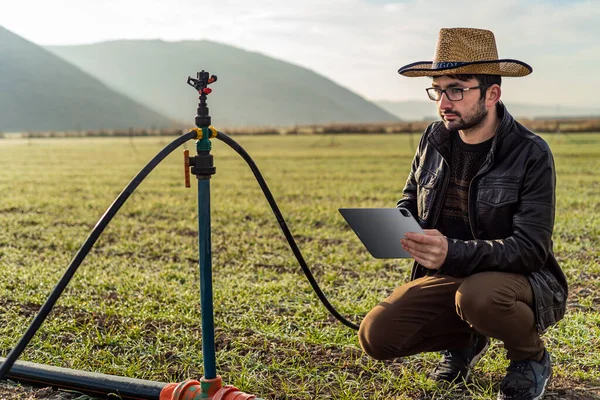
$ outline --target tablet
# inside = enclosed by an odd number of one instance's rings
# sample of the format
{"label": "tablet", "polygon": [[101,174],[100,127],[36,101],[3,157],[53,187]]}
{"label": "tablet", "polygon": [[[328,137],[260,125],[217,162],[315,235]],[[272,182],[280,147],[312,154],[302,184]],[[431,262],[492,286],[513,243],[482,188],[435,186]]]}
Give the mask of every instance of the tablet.
{"label": "tablet", "polygon": [[405,237],[406,232],[424,233],[421,227],[408,210],[404,208],[340,208],[339,211],[373,257],[378,258],[412,258],[409,252],[405,251],[402,247],[400,240]]}

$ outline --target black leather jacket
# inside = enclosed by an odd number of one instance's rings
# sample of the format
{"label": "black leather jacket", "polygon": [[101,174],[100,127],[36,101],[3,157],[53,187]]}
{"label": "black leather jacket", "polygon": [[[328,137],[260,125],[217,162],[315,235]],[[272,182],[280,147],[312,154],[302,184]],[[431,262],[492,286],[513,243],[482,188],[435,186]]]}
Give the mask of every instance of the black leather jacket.
{"label": "black leather jacket", "polygon": [[[501,102],[497,106],[500,123],[492,142],[491,148],[481,168],[470,184],[468,202],[469,220],[474,240],[466,241],[448,238],[448,253],[440,273],[460,277],[484,271],[501,271],[525,274],[533,289],[535,304],[534,310],[537,330],[541,333],[564,316],[568,289],[566,279],[553,254],[552,236],[555,214],[555,173],[553,156],[546,142],[513,119]],[[435,228],[438,220],[449,178],[449,138],[452,133],[440,122],[435,122],[428,127],[422,136],[401,198],[396,206],[408,208],[424,228]],[[429,270],[415,262],[411,279],[424,276]]]}

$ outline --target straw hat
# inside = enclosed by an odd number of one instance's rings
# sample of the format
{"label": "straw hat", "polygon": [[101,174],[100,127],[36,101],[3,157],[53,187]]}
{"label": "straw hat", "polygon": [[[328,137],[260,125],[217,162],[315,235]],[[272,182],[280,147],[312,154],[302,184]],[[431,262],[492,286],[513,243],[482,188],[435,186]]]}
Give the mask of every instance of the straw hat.
{"label": "straw hat", "polygon": [[439,33],[435,54],[432,62],[422,61],[409,64],[402,67],[398,70],[399,74],[410,77],[451,75],[456,74],[481,74],[498,75],[510,77],[520,77],[532,73],[532,67],[521,61],[510,59],[498,59],[498,54],[494,34],[488,30],[469,28],[442,28]]}

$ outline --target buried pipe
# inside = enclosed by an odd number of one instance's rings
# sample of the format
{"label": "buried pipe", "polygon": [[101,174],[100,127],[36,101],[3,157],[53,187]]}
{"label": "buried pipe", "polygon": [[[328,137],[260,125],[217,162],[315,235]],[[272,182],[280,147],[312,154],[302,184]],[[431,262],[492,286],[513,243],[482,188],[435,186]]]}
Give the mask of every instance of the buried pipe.
{"label": "buried pipe", "polygon": [[[7,376],[8,379],[36,387],[49,387],[80,392],[91,396],[104,398],[109,397],[119,398],[125,400],[198,400],[202,399],[223,400],[260,400],[256,396],[244,393],[235,387],[230,385],[222,386],[221,377],[210,379],[202,378],[200,381],[189,379],[181,383],[168,383],[137,379],[51,366],[25,361],[16,361]],[[0,357],[0,362],[7,360]]]}
{"label": "buried pipe", "polygon": [[[78,391],[92,396],[105,397],[114,394],[128,400],[159,400],[161,391],[168,383],[157,382],[89,372],[22,361],[16,361],[9,372],[7,378],[25,384],[36,386],[51,386],[57,388]],[[0,362],[5,362],[6,358],[0,358]]]}

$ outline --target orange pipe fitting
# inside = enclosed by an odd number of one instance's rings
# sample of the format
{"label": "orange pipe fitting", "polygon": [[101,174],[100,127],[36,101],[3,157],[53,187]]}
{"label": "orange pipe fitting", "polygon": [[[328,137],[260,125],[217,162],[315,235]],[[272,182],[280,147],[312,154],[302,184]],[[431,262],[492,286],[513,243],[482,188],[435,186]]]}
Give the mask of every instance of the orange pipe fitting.
{"label": "orange pipe fitting", "polygon": [[199,389],[201,384],[196,380],[188,379],[178,384],[174,383],[167,384],[161,391],[159,399],[162,400],[182,400],[187,399],[183,396],[187,394],[191,394],[192,395],[201,393]]}
{"label": "orange pipe fitting", "polygon": [[226,385],[219,390],[211,400],[251,400],[255,399],[258,400],[256,396],[244,393],[240,391],[235,387],[230,385]]}
{"label": "orange pipe fitting", "polygon": [[178,384],[174,383],[167,384],[161,391],[159,399],[162,400],[203,400],[207,399],[216,400],[260,400],[254,395],[247,394],[240,391],[236,387],[230,385],[222,386],[222,381],[220,376],[214,379],[206,379],[203,377],[200,382],[191,378]]}

